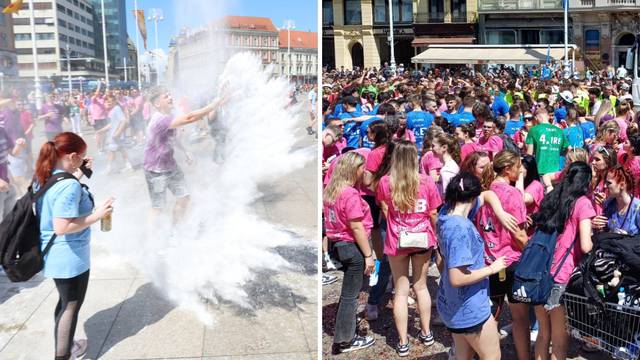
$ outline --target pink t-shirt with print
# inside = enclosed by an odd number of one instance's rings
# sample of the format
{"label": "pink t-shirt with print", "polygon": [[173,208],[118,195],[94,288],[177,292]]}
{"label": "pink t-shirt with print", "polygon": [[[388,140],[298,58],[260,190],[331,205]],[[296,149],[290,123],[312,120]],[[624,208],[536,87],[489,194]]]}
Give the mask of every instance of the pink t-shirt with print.
{"label": "pink t-shirt with print", "polygon": [[[507,266],[519,260],[521,255],[521,250],[517,247],[516,243],[508,229],[504,228],[498,219],[492,208],[485,204],[480,210],[477,226],[479,232],[485,241],[485,259],[487,264],[491,264],[498,257],[505,256]],[[490,189],[495,192],[501,203],[504,210],[516,218],[518,224],[522,224],[526,222],[526,207],[524,202],[523,195],[518,189],[506,183],[496,181],[491,184]]]}
{"label": "pink t-shirt with print", "polygon": [[414,211],[409,213],[402,213],[394,207],[392,197],[390,179],[388,175],[384,176],[381,180],[377,189],[376,200],[381,203],[384,202],[388,206],[387,229],[387,235],[384,246],[384,253],[390,256],[394,256],[408,254],[416,251],[416,249],[399,249],[399,233],[402,231],[407,231],[411,233],[427,233],[428,242],[428,246],[432,248],[437,247],[437,239],[431,223],[429,213],[437,208],[443,203],[437,189],[434,180],[428,175],[420,174],[420,183]]}
{"label": "pink t-shirt with print", "polygon": [[355,242],[355,238],[351,230],[350,225],[350,221],[362,221],[368,237],[370,235],[373,222],[369,206],[362,198],[358,190],[350,186],[344,189],[338,196],[333,204],[324,203],[323,210],[327,237],[332,241],[338,241]]}
{"label": "pink t-shirt with print", "polygon": [[440,170],[444,164],[432,151],[428,151],[421,159],[421,167],[424,174],[429,175],[431,170],[435,170],[439,174]]}
{"label": "pink t-shirt with print", "polygon": [[[551,270],[551,275],[557,271],[559,263],[564,255],[578,235],[578,230],[580,221],[586,219],[590,219],[596,216],[596,212],[589,198],[584,195],[576,200],[573,210],[570,216],[566,221],[564,229],[562,233],[558,235],[555,248]],[[573,248],[563,264],[561,269],[554,278],[555,282],[561,284],[567,284],[572,273],[575,267],[580,261],[583,256],[580,245],[580,240],[578,237]]]}
{"label": "pink t-shirt with print", "polygon": [[631,175],[636,182],[634,185],[634,196],[640,197],[640,156],[633,156],[623,164],[624,168],[628,170]]}
{"label": "pink t-shirt with print", "polygon": [[[414,143],[415,145],[416,141],[415,136],[413,131],[409,129],[405,129],[405,134],[404,132],[403,140],[409,141]],[[398,137],[397,133],[395,134],[393,134],[393,139],[397,141]]]}

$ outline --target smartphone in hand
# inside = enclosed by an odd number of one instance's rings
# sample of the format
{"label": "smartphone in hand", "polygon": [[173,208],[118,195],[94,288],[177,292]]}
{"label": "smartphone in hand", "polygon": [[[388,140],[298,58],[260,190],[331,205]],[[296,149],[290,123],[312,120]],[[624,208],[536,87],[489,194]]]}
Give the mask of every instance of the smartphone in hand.
{"label": "smartphone in hand", "polygon": [[81,166],[79,168],[82,172],[87,178],[91,178],[93,171],[86,166],[88,162],[88,159],[84,159]]}

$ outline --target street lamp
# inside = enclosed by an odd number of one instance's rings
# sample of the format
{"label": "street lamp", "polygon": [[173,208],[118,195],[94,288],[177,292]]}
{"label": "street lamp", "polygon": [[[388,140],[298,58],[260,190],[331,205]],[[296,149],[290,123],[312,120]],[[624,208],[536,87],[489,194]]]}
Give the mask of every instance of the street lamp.
{"label": "street lamp", "polygon": [[396,69],[395,55],[394,48],[394,43],[393,20],[393,1],[389,0],[389,15],[390,33],[389,37],[390,45],[390,51],[391,57],[390,61],[391,71],[393,75],[395,75]]}
{"label": "street lamp", "polygon": [[[152,8],[149,10],[150,14],[148,18],[149,21],[153,21],[155,26],[155,46],[156,52],[159,48],[158,41],[158,22],[164,20],[163,13],[162,9],[156,8]],[[152,53],[155,59],[156,75],[157,85],[161,84],[160,83],[159,70],[159,63],[157,55]]]}
{"label": "street lamp", "polygon": [[295,29],[295,24],[293,20],[286,20],[285,22],[285,26],[287,30],[287,72],[289,76],[290,79],[291,76],[291,65],[290,44],[290,30]]}

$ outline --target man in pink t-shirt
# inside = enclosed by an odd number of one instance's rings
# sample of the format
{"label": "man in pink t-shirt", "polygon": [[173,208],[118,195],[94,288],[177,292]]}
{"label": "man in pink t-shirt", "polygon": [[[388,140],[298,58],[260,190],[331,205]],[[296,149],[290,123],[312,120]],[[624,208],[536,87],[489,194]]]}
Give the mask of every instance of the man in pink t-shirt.
{"label": "man in pink t-shirt", "polygon": [[101,95],[101,84],[103,83],[99,82],[95,93],[91,98],[91,100],[88,111],[89,113],[89,121],[93,126],[96,133],[96,141],[99,152],[102,152],[104,147],[104,142],[106,134],[107,133],[98,131],[102,129],[108,124],[108,113],[105,106],[105,101],[104,96]]}
{"label": "man in pink t-shirt", "polygon": [[490,117],[484,121],[483,128],[483,132],[481,136],[476,143],[477,145],[477,150],[481,151],[485,151],[489,153],[491,158],[496,154],[501,151],[502,151],[504,146],[503,141],[499,136],[495,135],[495,125],[492,119]]}

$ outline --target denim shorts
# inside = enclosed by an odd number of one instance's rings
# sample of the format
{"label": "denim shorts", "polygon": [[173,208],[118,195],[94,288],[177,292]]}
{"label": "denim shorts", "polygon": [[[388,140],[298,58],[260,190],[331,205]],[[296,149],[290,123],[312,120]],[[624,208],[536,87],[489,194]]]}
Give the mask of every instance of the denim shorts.
{"label": "denim shorts", "polygon": [[181,198],[189,195],[183,172],[178,168],[169,172],[161,173],[146,171],[144,172],[152,206],[154,208],[164,208],[166,201],[166,190],[169,189],[176,198]]}
{"label": "denim shorts", "polygon": [[552,288],[550,294],[544,307],[548,312],[561,305],[562,305],[562,299],[564,294],[566,290],[566,284],[561,284],[555,283]]}

